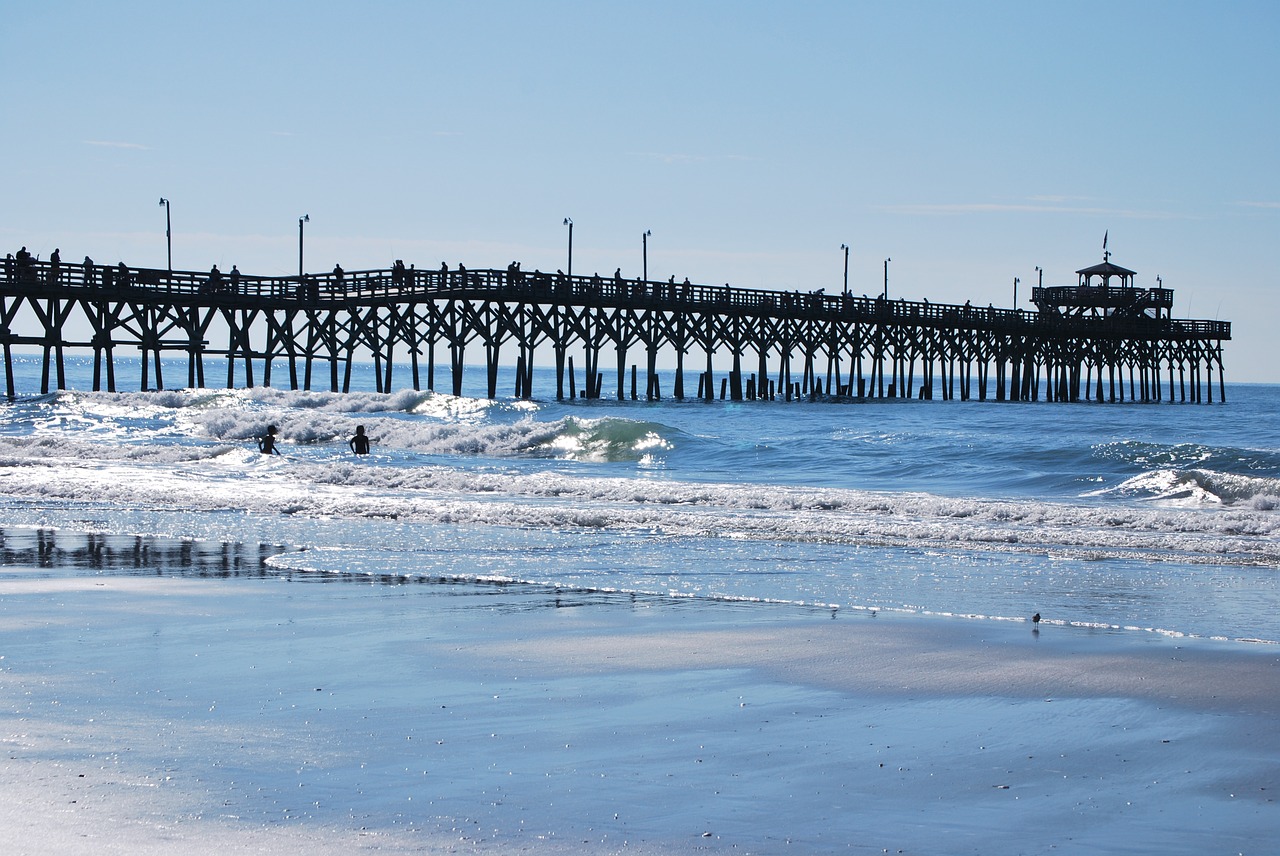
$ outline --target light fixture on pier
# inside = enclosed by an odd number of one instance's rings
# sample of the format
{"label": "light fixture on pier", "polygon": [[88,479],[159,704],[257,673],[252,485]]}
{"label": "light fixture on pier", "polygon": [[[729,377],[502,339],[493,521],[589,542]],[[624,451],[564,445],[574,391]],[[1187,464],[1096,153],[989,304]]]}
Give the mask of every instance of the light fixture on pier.
{"label": "light fixture on pier", "polygon": [[648,282],[647,269],[647,238],[652,234],[651,230],[646,230],[642,235],[642,279],[644,282]]}
{"label": "light fixture on pier", "polygon": [[891,258],[886,258],[884,264],[884,283],[883,298],[887,301],[888,279],[888,268]]}
{"label": "light fixture on pier", "polygon": [[304,223],[309,222],[309,215],[304,215],[298,220],[299,230],[299,282],[302,283],[304,276]]}
{"label": "light fixture on pier", "polygon": [[572,257],[573,235],[573,222],[571,218],[565,217],[563,222],[568,228],[568,248],[567,275],[572,277]]}
{"label": "light fixture on pier", "polygon": [[171,278],[173,269],[172,262],[171,222],[170,209],[170,202],[167,198],[161,197],[158,204],[166,209],[166,237],[167,251],[168,271]]}
{"label": "light fixture on pier", "polygon": [[844,252],[844,270],[843,293],[846,297],[849,293],[848,282],[849,253],[850,251],[849,245],[842,243],[841,248]]}

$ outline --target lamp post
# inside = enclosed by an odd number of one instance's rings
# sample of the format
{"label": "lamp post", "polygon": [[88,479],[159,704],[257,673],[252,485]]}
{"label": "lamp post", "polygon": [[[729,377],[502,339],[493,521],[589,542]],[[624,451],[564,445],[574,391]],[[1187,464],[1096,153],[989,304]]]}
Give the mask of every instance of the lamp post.
{"label": "lamp post", "polygon": [[302,283],[304,276],[304,224],[310,220],[309,215],[304,215],[298,220],[299,230],[299,282]]}
{"label": "lamp post", "polygon": [[888,268],[891,258],[886,258],[884,265],[884,283],[883,298],[887,301],[888,277]]}
{"label": "lamp post", "polygon": [[642,281],[648,283],[647,270],[647,238],[652,235],[651,230],[646,230],[642,235]]}
{"label": "lamp post", "polygon": [[171,279],[173,269],[172,262],[171,222],[170,211],[170,203],[167,198],[161,197],[158,204],[166,209],[166,238],[167,250],[168,272]]}
{"label": "lamp post", "polygon": [[1036,265],[1035,269],[1038,274],[1038,287],[1043,287],[1043,269]]}
{"label": "lamp post", "polygon": [[568,252],[567,273],[569,277],[572,277],[572,268],[573,222],[571,218],[566,217],[563,222],[568,228]]}
{"label": "lamp post", "polygon": [[843,293],[846,297],[849,294],[848,281],[849,253],[850,249],[847,244],[842,243],[841,247],[844,252],[844,268],[843,289]]}
{"label": "lamp post", "polygon": [[1017,308],[1018,302],[1017,295],[1018,287],[1020,280],[1016,275],[1013,279],[1013,307],[1016,312]]}

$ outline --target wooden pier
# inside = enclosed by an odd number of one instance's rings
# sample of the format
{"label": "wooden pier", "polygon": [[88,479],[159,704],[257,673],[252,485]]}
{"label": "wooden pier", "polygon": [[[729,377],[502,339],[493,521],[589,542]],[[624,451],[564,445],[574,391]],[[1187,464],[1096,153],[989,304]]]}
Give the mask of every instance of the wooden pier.
{"label": "wooden pier", "polygon": [[[610,397],[747,400],[932,398],[1010,401],[1207,402],[1224,401],[1223,342],[1230,339],[1230,322],[1172,319],[1172,290],[1134,287],[1132,273],[1109,262],[1081,270],[1077,285],[1033,289],[1034,311],[789,291],[775,291],[506,270],[416,270],[412,268],[269,277],[41,262],[7,259],[0,285],[0,330],[8,398],[15,398],[14,347],[34,347],[43,354],[41,392],[65,388],[67,353],[93,354],[93,389],[117,390],[114,356],[123,348],[141,353],[140,389],[164,388],[162,357],[186,357],[186,387],[206,387],[205,358],[225,357],[226,387],[268,385],[349,392],[354,372],[371,372],[378,392],[393,390],[393,368],[408,365],[413,389],[436,389],[438,355],[447,358],[451,393],[461,396],[467,348],[483,351],[489,398],[499,396],[499,360],[515,357],[514,397],[532,398],[535,354],[554,364],[556,399],[605,396],[605,364],[617,371]],[[657,366],[663,354],[675,364],[666,390]]]}

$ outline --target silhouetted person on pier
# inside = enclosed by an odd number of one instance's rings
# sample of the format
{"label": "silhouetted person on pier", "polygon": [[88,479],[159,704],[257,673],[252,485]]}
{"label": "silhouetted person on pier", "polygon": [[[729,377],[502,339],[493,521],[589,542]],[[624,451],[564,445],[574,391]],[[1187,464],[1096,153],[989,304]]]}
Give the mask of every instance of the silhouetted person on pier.
{"label": "silhouetted person on pier", "polygon": [[344,281],[345,272],[339,264],[335,264],[332,272],[332,276],[335,286],[338,290],[342,290]]}
{"label": "silhouetted person on pier", "polygon": [[265,434],[257,439],[259,449],[262,454],[272,454],[279,455],[281,454],[276,447],[276,441],[277,427],[273,425],[269,425]]}
{"label": "silhouetted person on pier", "polygon": [[123,261],[120,261],[116,267],[116,285],[119,287],[128,287],[130,284],[130,271]]}
{"label": "silhouetted person on pier", "polygon": [[61,262],[59,249],[55,248],[49,259],[50,266],[49,273],[49,284],[57,284],[60,277],[60,266]]}
{"label": "silhouetted person on pier", "polygon": [[222,288],[222,275],[216,264],[211,267],[207,282],[209,287],[209,291],[213,293],[218,293]]}
{"label": "silhouetted person on pier", "polygon": [[356,433],[349,441],[349,446],[352,452],[357,455],[367,455],[370,451],[370,441],[365,431],[365,427],[361,425],[356,427]]}
{"label": "silhouetted person on pier", "polygon": [[34,278],[33,264],[34,260],[32,256],[25,246],[22,246],[16,255],[15,260],[16,273],[19,280],[28,281]]}
{"label": "silhouetted person on pier", "polygon": [[241,275],[238,269],[238,266],[233,264],[233,267],[230,273],[230,285],[232,292],[239,293],[240,279]]}
{"label": "silhouetted person on pier", "polygon": [[83,271],[84,284],[89,287],[93,287],[95,283],[95,273],[94,262],[90,257],[86,255],[82,263]]}

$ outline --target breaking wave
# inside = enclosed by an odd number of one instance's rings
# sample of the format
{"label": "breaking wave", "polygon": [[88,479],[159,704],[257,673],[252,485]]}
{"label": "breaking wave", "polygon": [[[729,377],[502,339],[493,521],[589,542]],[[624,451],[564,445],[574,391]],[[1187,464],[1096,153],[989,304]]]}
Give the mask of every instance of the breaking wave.
{"label": "breaking wave", "polygon": [[1261,511],[1270,511],[1280,507],[1280,478],[1254,476],[1195,469],[1181,471],[1169,469],[1163,469],[1137,475],[1113,487],[1091,492],[1093,496],[1117,495],[1164,503],[1194,507],[1209,506],[1241,506]]}

